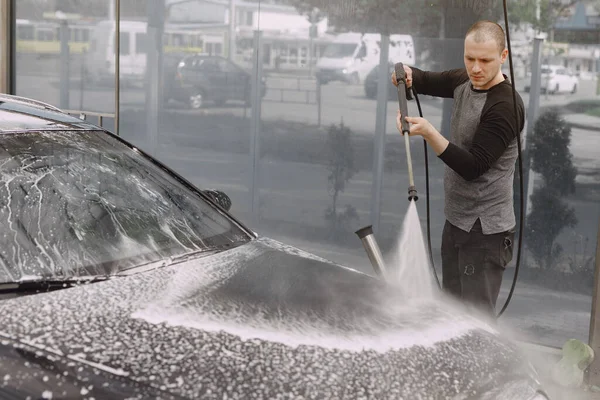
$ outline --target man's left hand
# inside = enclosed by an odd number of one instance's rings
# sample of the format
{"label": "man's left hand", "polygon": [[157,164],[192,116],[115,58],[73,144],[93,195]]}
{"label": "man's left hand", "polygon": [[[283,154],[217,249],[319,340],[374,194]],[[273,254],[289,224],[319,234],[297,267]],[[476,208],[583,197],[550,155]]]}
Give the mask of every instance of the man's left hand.
{"label": "man's left hand", "polygon": [[[405,117],[405,120],[411,124],[409,136],[413,136],[418,135],[424,138],[438,156],[448,147],[449,141],[445,138],[432,126],[430,122],[423,118],[419,117]],[[401,117],[402,118],[400,111],[398,110],[396,122],[398,130],[402,133]]]}
{"label": "man's left hand", "polygon": [[[434,132],[438,131],[432,126],[430,122],[423,118],[419,117],[405,117],[405,120],[411,124],[410,129],[410,136],[415,136],[417,135],[425,137],[430,136]],[[402,117],[400,111],[398,110],[396,122],[398,130],[402,133],[401,119]]]}

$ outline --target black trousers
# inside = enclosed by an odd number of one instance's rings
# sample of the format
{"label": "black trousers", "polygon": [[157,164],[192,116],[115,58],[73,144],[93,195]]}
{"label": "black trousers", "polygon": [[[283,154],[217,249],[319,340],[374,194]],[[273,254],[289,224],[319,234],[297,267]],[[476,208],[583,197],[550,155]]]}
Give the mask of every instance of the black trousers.
{"label": "black trousers", "polygon": [[470,232],[466,232],[446,221],[443,232],[441,249],[442,261],[443,289],[448,293],[460,299],[466,303],[494,317],[496,314],[495,309],[505,267],[512,260],[513,254],[514,231],[510,231],[488,235],[483,234],[479,218]]}

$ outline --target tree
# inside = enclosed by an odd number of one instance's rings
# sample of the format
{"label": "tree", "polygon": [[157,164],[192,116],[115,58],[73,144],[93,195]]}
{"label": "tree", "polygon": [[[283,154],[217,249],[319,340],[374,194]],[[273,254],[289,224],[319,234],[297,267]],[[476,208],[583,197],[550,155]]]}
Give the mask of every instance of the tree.
{"label": "tree", "polygon": [[339,212],[337,208],[338,197],[340,193],[344,192],[346,183],[351,179],[358,170],[355,164],[355,156],[351,130],[341,122],[339,126],[332,124],[328,130],[326,149],[328,162],[327,169],[329,171],[328,180],[328,188],[332,198],[332,205],[328,207],[325,213],[325,219],[329,222],[330,232],[332,236],[339,237],[339,234],[346,231],[346,225],[351,221],[359,218],[356,210],[350,205],[346,205],[344,211]]}
{"label": "tree", "polygon": [[[410,33],[415,35],[428,30],[435,33],[439,32],[439,9],[437,5],[440,0],[433,0],[429,1],[421,0],[421,4],[412,0],[357,0],[353,1],[341,0],[289,0],[303,15],[316,8],[328,17],[331,24],[339,30],[357,31],[362,33],[373,32],[387,35],[395,33]],[[436,21],[432,24],[426,24],[422,21],[431,21],[432,17]]]}
{"label": "tree", "polygon": [[565,227],[574,227],[578,222],[573,208],[568,206],[562,198],[575,192],[575,179],[577,171],[572,162],[572,155],[569,149],[571,138],[571,128],[558,114],[557,110],[550,110],[539,117],[535,124],[533,137],[530,147],[531,169],[543,176],[543,186],[535,189],[532,195],[532,210],[528,217],[525,232],[527,239],[526,243],[538,265],[542,268],[547,269],[551,268],[562,252],[562,247],[554,242]]}
{"label": "tree", "polygon": [[[564,15],[578,0],[511,0],[509,7],[509,19],[511,23],[516,25],[524,23],[529,23],[535,29],[541,32],[550,32],[559,17]],[[539,21],[537,17],[538,11],[539,5]]]}
{"label": "tree", "polygon": [[556,190],[549,186],[544,186],[534,190],[531,200],[532,202],[532,210],[528,217],[528,222],[525,230],[527,246],[536,262],[543,269],[550,269],[562,253],[563,249],[560,244],[554,242],[562,230],[567,227],[573,227],[578,223],[573,208],[567,206],[558,194]]}

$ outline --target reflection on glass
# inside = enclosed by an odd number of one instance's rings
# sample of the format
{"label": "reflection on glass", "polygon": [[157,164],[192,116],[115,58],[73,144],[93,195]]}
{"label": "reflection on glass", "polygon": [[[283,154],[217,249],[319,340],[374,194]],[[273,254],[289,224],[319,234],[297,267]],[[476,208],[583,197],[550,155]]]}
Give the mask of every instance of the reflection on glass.
{"label": "reflection on glass", "polygon": [[[434,72],[463,66],[463,34],[474,21],[485,18],[504,24],[500,1],[454,1],[444,8],[439,1],[414,10],[384,7],[383,1],[353,2],[302,0],[297,8],[282,1],[236,2],[235,17],[229,18],[229,3],[183,2],[156,13],[165,19],[162,37],[162,63],[149,63],[159,71],[148,70],[147,57],[155,57],[156,41],[147,4],[121,2],[123,44],[121,62],[121,134],[142,147],[154,142],[157,156],[193,182],[206,186],[226,188],[234,204],[233,212],[264,234],[287,238],[301,246],[350,266],[371,272],[359,241],[353,237],[353,230],[372,223],[375,133],[385,135],[380,228],[375,234],[383,250],[394,246],[406,209],[406,159],[402,139],[395,128],[396,92],[389,79],[389,69],[379,77],[381,31],[411,39],[406,46],[391,39],[389,66],[399,61]],[[599,112],[597,27],[588,25],[595,17],[582,2],[547,8],[548,2],[540,2],[543,20],[537,23],[534,2],[509,2],[515,84],[527,108],[532,100],[539,100],[540,110],[528,130],[553,106],[570,132],[569,156],[576,171],[573,193],[560,193],[561,208],[546,206],[548,220],[560,219],[562,209],[572,210],[577,222],[562,226],[551,242],[552,262],[541,267],[534,256],[547,231],[525,235],[519,283],[504,320],[541,343],[559,346],[566,337],[586,339],[589,325],[590,290],[600,199],[600,156],[597,144]],[[70,108],[113,112],[114,34],[94,35],[93,31],[103,24],[111,25],[109,12],[91,7],[88,2],[73,1],[73,7],[86,21],[71,21],[69,66],[60,63],[57,23],[43,18],[44,12],[56,12],[48,3],[34,9],[17,1],[17,93],[57,105],[66,83],[60,81],[60,71],[67,66],[70,72]],[[444,164],[429,152],[431,238],[436,266],[440,266],[439,249],[444,217],[442,183]],[[179,62],[193,58],[198,53],[209,57],[222,56],[246,73],[206,78],[198,71],[178,69]],[[544,174],[526,162],[526,223],[531,229],[543,204],[533,193],[544,184]],[[452,101],[421,97],[423,114],[442,134],[447,131]],[[424,154],[415,140],[413,154],[416,184],[421,196],[418,207],[424,230],[426,219]],[[542,36],[540,93],[530,93],[533,63],[533,39]],[[264,93],[257,113],[245,95],[258,80]],[[346,179],[338,179],[338,190],[332,190],[331,169],[352,164]],[[258,211],[252,213],[252,168],[258,168]],[[506,272],[499,303],[506,297],[515,266],[513,261]],[[264,73],[261,78],[256,75],[255,50],[259,50]],[[260,152],[254,155],[250,141],[253,131],[258,133]],[[360,32],[377,35],[363,49]],[[262,43],[255,47],[254,29],[262,30]],[[379,82],[385,81],[386,96],[379,96]],[[409,103],[409,115],[418,115],[415,103]],[[203,80],[213,84],[206,89],[194,83]],[[341,41],[349,32],[358,40]],[[566,328],[561,321],[568,316],[570,322]],[[509,76],[508,62],[502,71]],[[334,204],[338,219],[332,219]],[[231,55],[229,43],[236,45]]]}

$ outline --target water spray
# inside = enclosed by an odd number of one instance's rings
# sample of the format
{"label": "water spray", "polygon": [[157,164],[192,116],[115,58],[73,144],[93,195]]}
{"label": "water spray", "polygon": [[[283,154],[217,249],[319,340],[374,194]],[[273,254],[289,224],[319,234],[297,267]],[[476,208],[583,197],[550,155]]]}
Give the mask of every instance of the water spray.
{"label": "water spray", "polygon": [[[408,122],[404,119],[408,114],[407,98],[409,101],[413,98],[411,89],[407,87],[405,71],[402,62],[395,64],[395,72],[398,83],[397,87],[398,93],[399,108],[402,116],[402,133],[405,139],[405,144],[407,157],[409,181],[408,196],[408,200],[416,202],[419,199],[414,181],[414,178],[410,148],[410,127]],[[374,235],[371,224],[355,232],[361,240],[370,261],[377,275],[387,281],[388,276],[381,252]]]}

